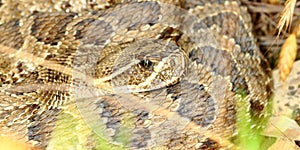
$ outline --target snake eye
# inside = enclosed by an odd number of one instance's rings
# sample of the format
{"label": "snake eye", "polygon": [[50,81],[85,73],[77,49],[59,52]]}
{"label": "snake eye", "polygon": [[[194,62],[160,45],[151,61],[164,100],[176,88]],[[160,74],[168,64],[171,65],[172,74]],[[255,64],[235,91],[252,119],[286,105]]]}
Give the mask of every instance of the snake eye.
{"label": "snake eye", "polygon": [[152,67],[153,63],[153,62],[147,59],[143,60],[141,60],[139,64],[141,65],[139,66],[143,66],[142,67],[147,69],[151,67]]}

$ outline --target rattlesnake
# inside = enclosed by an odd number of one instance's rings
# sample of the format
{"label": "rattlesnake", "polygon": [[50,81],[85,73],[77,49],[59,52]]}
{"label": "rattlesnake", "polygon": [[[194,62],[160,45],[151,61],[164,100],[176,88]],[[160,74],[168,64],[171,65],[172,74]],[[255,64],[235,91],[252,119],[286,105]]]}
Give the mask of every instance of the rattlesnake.
{"label": "rattlesnake", "polygon": [[[78,145],[85,149],[96,148],[95,135],[99,136],[112,145],[122,145],[126,148],[137,149],[149,149],[153,148],[172,149],[210,149],[232,147],[237,134],[237,100],[242,99],[247,102],[244,108],[251,118],[262,120],[269,116],[265,110],[270,101],[273,90],[269,65],[259,50],[252,33],[251,19],[246,9],[237,1],[217,1],[204,0],[196,1],[157,2],[153,1],[130,2],[106,1],[97,5],[76,5],[71,2],[54,2],[49,4],[51,7],[37,11],[42,4],[29,3],[9,5],[16,8],[9,16],[1,15],[0,38],[0,76],[1,82],[0,121],[1,135],[12,136],[40,148],[52,147],[51,142],[54,135],[52,131],[64,121],[60,114],[71,114],[78,110],[76,117],[81,116],[93,133],[80,133],[76,135],[85,138],[78,138]],[[1,13],[10,10],[7,3],[3,2]],[[67,138],[63,131],[56,136]],[[254,128],[262,127],[258,124],[253,124]],[[18,11],[21,7],[25,11]]]}

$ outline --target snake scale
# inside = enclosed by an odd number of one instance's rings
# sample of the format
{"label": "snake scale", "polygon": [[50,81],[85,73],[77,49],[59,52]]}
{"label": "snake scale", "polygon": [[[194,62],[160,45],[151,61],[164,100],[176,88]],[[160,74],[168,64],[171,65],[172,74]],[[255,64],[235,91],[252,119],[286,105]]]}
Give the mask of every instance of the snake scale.
{"label": "snake scale", "polygon": [[[252,32],[251,20],[246,8],[238,1],[216,0],[188,0],[186,1],[102,1],[84,5],[78,3],[55,1],[23,3],[8,1],[1,2],[0,50],[0,127],[1,135],[8,136],[13,135],[17,139],[42,149],[51,147],[53,132],[62,120],[60,114],[70,112],[69,108],[77,110],[91,130],[112,145],[119,145],[131,149],[216,149],[233,147],[231,143],[237,134],[237,101],[245,92],[246,107],[249,115],[253,118],[265,118],[267,114],[262,113],[269,103],[273,88],[269,64],[259,50]],[[95,149],[95,141],[90,133],[78,140],[83,149]],[[67,138],[62,131],[58,137]],[[83,132],[75,136],[83,136]],[[125,134],[126,140],[122,140]]]}

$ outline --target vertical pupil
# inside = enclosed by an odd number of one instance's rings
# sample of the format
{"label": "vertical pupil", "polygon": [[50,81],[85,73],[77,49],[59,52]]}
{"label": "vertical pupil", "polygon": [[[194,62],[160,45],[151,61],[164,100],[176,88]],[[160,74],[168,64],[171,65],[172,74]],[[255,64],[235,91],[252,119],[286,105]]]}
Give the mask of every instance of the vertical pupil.
{"label": "vertical pupil", "polygon": [[149,60],[145,59],[147,60],[142,60],[140,63],[140,64],[142,67],[147,68],[151,67],[153,63]]}

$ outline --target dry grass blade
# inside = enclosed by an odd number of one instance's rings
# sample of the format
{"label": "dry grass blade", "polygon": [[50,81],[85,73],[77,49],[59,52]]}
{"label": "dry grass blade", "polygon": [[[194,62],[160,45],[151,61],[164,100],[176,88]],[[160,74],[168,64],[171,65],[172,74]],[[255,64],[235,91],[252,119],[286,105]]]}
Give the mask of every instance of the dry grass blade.
{"label": "dry grass blade", "polygon": [[295,10],[296,0],[287,0],[285,3],[284,9],[283,10],[281,14],[281,17],[277,26],[277,27],[279,30],[278,35],[279,35],[284,27],[286,31],[291,24],[293,16],[294,8]]}
{"label": "dry grass blade", "polygon": [[289,36],[284,43],[281,49],[278,66],[279,67],[280,77],[281,81],[285,81],[287,77],[291,71],[293,65],[296,58],[297,52],[297,39],[295,38],[299,37],[300,21],[300,19],[299,19],[296,24],[296,25],[293,30],[293,33],[290,35]]}
{"label": "dry grass blade", "polygon": [[294,33],[290,35],[284,43],[281,49],[280,55],[279,58],[279,62],[278,64],[280,76],[281,81],[285,81],[290,72],[295,60],[297,52],[297,47],[296,36]]}

